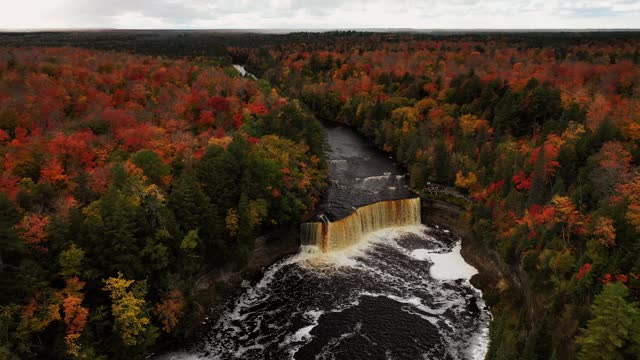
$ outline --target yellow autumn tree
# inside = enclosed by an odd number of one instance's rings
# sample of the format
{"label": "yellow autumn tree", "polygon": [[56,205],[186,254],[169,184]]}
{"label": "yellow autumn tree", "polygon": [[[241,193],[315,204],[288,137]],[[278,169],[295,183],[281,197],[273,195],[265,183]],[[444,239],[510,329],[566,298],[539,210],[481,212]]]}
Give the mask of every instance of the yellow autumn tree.
{"label": "yellow autumn tree", "polygon": [[234,236],[238,233],[239,227],[239,217],[236,210],[232,208],[227,211],[227,214],[225,220],[226,228],[229,233],[230,236]]}
{"label": "yellow autumn tree", "polygon": [[267,217],[268,213],[268,206],[267,202],[263,199],[254,200],[250,201],[249,206],[249,216],[250,222],[252,226],[257,226]]}
{"label": "yellow autumn tree", "polygon": [[395,124],[401,125],[403,135],[404,134],[408,134],[410,130],[414,127],[417,121],[418,117],[416,110],[412,107],[403,107],[393,110],[391,117]]}
{"label": "yellow autumn tree", "polygon": [[555,221],[561,225],[563,240],[568,244],[570,240],[571,234],[576,227],[582,224],[582,217],[578,210],[577,210],[569,197],[556,195],[551,200],[555,213]]}
{"label": "yellow autumn tree", "polygon": [[458,171],[456,175],[455,185],[456,187],[464,189],[468,189],[475,184],[476,184],[477,180],[476,176],[473,172],[469,172],[467,176],[463,175],[462,171]]}
{"label": "yellow autumn tree", "polygon": [[436,101],[429,97],[427,97],[419,101],[414,105],[414,109],[416,110],[416,113],[421,121],[427,118],[429,111],[433,108],[437,106],[437,105]]}
{"label": "yellow autumn tree", "polygon": [[461,128],[464,135],[469,136],[474,134],[476,130],[483,121],[476,116],[471,114],[464,114],[459,119],[459,124]]}
{"label": "yellow autumn tree", "polygon": [[105,280],[105,286],[103,289],[110,292],[110,297],[112,301],[112,313],[115,318],[114,329],[119,333],[124,344],[128,346],[133,346],[140,343],[149,326],[150,320],[146,314],[146,303],[142,294],[136,294],[132,291],[128,290],[135,280],[126,280],[120,272],[117,278],[111,277]]}
{"label": "yellow autumn tree", "polygon": [[569,143],[573,143],[580,139],[582,135],[586,132],[584,125],[571,121],[567,126],[567,127],[563,132],[561,137],[563,141]]}
{"label": "yellow autumn tree", "polygon": [[634,226],[638,232],[639,230],[640,232],[640,204],[636,203],[633,203],[628,206],[627,214],[626,212],[626,217],[630,224]]}

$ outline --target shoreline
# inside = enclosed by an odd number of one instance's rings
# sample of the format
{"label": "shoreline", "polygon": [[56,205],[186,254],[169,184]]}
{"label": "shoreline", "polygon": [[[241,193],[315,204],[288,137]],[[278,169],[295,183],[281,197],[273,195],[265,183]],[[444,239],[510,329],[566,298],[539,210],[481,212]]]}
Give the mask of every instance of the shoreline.
{"label": "shoreline", "polygon": [[467,223],[463,218],[465,210],[459,206],[443,200],[435,200],[422,198],[422,216],[424,224],[432,226],[436,225],[447,229],[461,238],[461,254],[465,261],[478,270],[478,274],[474,275],[470,280],[471,284],[482,292],[486,303],[490,308],[492,301],[488,301],[513,286],[514,282],[507,267],[499,258],[497,254],[489,250],[475,238],[471,232]]}
{"label": "shoreline", "polygon": [[254,282],[259,280],[267,269],[284,258],[297,254],[300,248],[299,242],[292,240],[291,233],[281,239],[277,239],[282,233],[278,232],[259,236],[255,241],[255,247],[245,267],[237,271],[217,270],[200,275],[190,292],[194,298],[193,305],[195,309],[191,318],[183,320],[190,323],[189,331],[180,336],[167,336],[166,341],[149,353],[146,358],[161,358],[168,353],[178,352],[187,350],[198,340],[206,336],[211,323],[215,323],[225,309],[231,299],[235,298],[245,287],[246,282]]}

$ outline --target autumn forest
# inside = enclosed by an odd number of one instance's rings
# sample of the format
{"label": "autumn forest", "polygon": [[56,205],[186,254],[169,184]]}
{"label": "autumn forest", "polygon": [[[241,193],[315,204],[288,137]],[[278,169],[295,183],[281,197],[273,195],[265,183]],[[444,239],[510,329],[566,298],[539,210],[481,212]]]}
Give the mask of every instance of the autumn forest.
{"label": "autumn forest", "polygon": [[[476,249],[501,273],[477,284],[492,315],[486,359],[637,359],[640,353],[640,37],[635,33],[439,34],[435,35],[349,32],[280,35],[158,34],[132,34],[125,42],[121,33],[0,34],[0,359],[56,358],[143,358],[170,344],[187,342],[209,306],[192,291],[204,274],[245,271],[261,234],[273,245],[297,242],[299,224],[312,218],[329,182],[322,122],[336,122],[354,129],[375,147],[394,157],[409,175],[411,190],[425,201],[442,201],[457,207]],[[243,77],[231,64],[242,64],[258,78]],[[204,53],[202,39],[214,44]]]}

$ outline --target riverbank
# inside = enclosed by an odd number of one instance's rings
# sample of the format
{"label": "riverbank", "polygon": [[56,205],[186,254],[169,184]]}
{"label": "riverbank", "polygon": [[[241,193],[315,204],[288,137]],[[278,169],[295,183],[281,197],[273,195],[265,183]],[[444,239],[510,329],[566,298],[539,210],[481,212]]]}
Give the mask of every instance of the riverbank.
{"label": "riverbank", "polygon": [[220,270],[211,271],[201,275],[195,283],[191,291],[193,310],[190,319],[185,319],[184,331],[181,336],[173,336],[168,338],[148,356],[187,349],[203,338],[207,336],[211,325],[217,321],[230,300],[238,296],[248,284],[259,280],[263,275],[265,270],[275,263],[284,258],[299,253],[298,229],[291,229],[287,232],[281,231],[272,233],[256,238],[254,248],[245,266],[241,269],[236,271]]}
{"label": "riverbank", "polygon": [[[490,324],[489,335],[490,341],[487,358],[495,358],[496,354],[500,353],[505,329],[512,329],[520,326],[521,316],[526,313],[532,318],[536,317],[536,310],[532,305],[534,295],[527,285],[526,275],[511,268],[504,262],[496,251],[489,249],[478,239],[473,235],[467,221],[465,207],[459,205],[457,201],[452,202],[447,200],[435,199],[431,196],[422,197],[422,211],[423,223],[429,226],[445,227],[461,238],[462,245],[461,254],[465,261],[478,270],[478,274],[474,275],[470,280],[471,284],[482,292],[483,299],[494,317]],[[518,341],[514,337],[507,341]]]}
{"label": "riverbank", "polygon": [[290,238],[279,240],[274,239],[272,235],[258,237],[255,242],[255,247],[245,267],[238,271],[229,271],[219,270],[202,275],[196,282],[192,290],[192,294],[195,299],[194,303],[197,309],[195,319],[196,325],[202,323],[203,320],[215,318],[219,309],[242,288],[243,282],[247,281],[252,282],[261,278],[264,270],[284,257],[296,254],[299,250],[299,242]]}
{"label": "riverbank", "polygon": [[481,290],[484,298],[488,305],[493,304],[499,295],[515,285],[509,271],[496,254],[489,250],[479,241],[475,239],[464,216],[466,210],[458,204],[441,200],[435,200],[427,198],[422,198],[422,216],[424,224],[430,226],[444,227],[461,238],[462,242],[461,254],[465,261],[477,269],[478,273],[470,280],[473,286]]}

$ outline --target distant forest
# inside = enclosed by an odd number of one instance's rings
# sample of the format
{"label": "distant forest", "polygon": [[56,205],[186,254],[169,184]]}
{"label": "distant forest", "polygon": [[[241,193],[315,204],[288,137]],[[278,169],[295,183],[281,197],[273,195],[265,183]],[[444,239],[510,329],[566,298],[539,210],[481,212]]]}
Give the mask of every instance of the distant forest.
{"label": "distant forest", "polygon": [[[335,43],[337,39],[379,39],[387,42],[444,40],[455,41],[506,41],[523,48],[545,47],[564,48],[578,44],[586,46],[595,42],[605,42],[611,39],[622,41],[639,41],[640,32],[628,31],[556,32],[466,32],[445,31],[430,33],[373,33],[352,31],[314,32],[295,32],[287,34],[224,32],[193,30],[97,30],[88,32],[64,31],[38,32],[8,32],[0,33],[0,46],[11,47],[52,47],[69,46],[100,50],[126,51],[146,55],[155,55],[175,58],[201,56],[216,58],[221,64],[228,65],[232,61],[243,60],[228,51],[229,47],[259,48],[266,46],[276,46],[294,43],[302,45],[307,50],[320,50]],[[371,41],[369,47],[362,50],[373,50],[377,46]]]}

